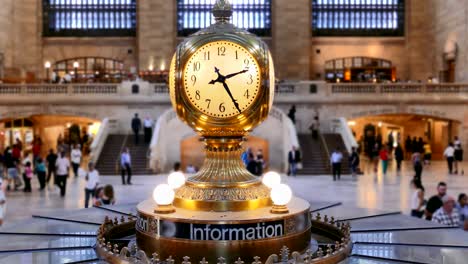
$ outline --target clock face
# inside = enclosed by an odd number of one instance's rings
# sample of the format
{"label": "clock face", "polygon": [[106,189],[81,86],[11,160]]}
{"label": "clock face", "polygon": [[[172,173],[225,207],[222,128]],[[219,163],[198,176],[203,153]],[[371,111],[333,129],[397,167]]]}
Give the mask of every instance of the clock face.
{"label": "clock face", "polygon": [[191,103],[200,111],[205,115],[218,118],[227,118],[236,116],[240,114],[250,107],[255,102],[260,89],[260,68],[255,58],[242,46],[232,42],[226,41],[215,41],[207,44],[201,47],[191,56],[186,65],[183,74],[184,90]]}

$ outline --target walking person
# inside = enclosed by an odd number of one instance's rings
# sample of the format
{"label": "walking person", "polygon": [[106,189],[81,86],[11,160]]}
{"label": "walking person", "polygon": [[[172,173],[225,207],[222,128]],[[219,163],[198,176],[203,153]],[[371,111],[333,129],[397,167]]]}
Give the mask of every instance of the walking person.
{"label": "walking person", "polygon": [[444,153],[444,157],[446,157],[448,168],[449,174],[452,174],[453,172],[453,168],[454,158],[455,150],[453,144],[454,143],[449,143],[448,147],[445,149]]}
{"label": "walking person", "polygon": [[[454,150],[455,148],[454,155],[454,164],[455,174],[458,174],[458,166],[463,160],[463,151],[461,142],[457,136],[455,136],[454,141]],[[462,174],[464,173],[462,170]]]}
{"label": "walking person", "polygon": [[55,154],[53,149],[51,149],[50,148],[49,153],[46,158],[47,168],[47,174],[46,183],[48,186],[51,176],[54,175],[54,184],[56,184],[56,167],[57,155]]}
{"label": "walking person", "polygon": [[256,161],[253,153],[249,153],[248,162],[246,169],[252,174],[256,176],[260,176],[258,169],[259,169],[258,162]]}
{"label": "walking person", "polygon": [[42,144],[42,140],[40,138],[36,138],[33,143],[32,150],[33,156],[34,168],[35,166],[36,161],[40,156]]}
{"label": "walking person", "polygon": [[133,131],[134,135],[134,139],[135,145],[138,145],[139,141],[139,131],[141,130],[142,124],[142,123],[136,112],[134,116],[134,117],[131,122],[131,127]]}
{"label": "walking person", "polygon": [[301,162],[302,161],[300,152],[294,145],[290,151],[289,150],[288,157],[289,168],[288,171],[288,175],[295,176],[296,176],[297,170],[297,163]]}
{"label": "walking person", "polygon": [[71,152],[71,162],[74,175],[75,178],[78,177],[78,170],[80,166],[82,157],[82,153],[80,148],[78,144],[75,144]]}
{"label": "walking person", "polygon": [[360,162],[360,158],[358,153],[357,152],[355,147],[352,147],[352,152],[349,158],[349,163],[351,170],[353,178],[354,177],[356,177]]}
{"label": "walking person", "polygon": [[258,176],[261,176],[265,167],[265,162],[263,153],[262,149],[258,149],[257,152],[256,159],[258,168],[257,170]]}
{"label": "walking person", "polygon": [[[131,168],[131,156],[128,148],[125,148],[123,152],[121,154],[121,161],[120,159],[122,183],[124,185],[128,184],[129,185],[133,184],[131,182],[132,171]],[[127,174],[127,180],[125,180],[125,174]]]}
{"label": "walking person", "polygon": [[144,130],[144,139],[146,144],[148,144],[151,142],[152,134],[153,120],[151,120],[149,116],[146,116],[143,122]]}
{"label": "walking person", "polygon": [[31,186],[31,180],[33,176],[33,174],[32,165],[30,161],[26,161],[25,165],[24,166],[23,179],[25,187],[24,187],[23,191],[26,192],[30,192],[32,191]]}
{"label": "walking person", "polygon": [[424,148],[424,164],[429,166],[432,158],[432,153],[431,146],[429,142],[425,142],[424,145],[423,150]]}
{"label": "walking person", "polygon": [[94,165],[91,161],[88,165],[88,170],[85,177],[86,182],[85,189],[85,208],[88,208],[89,204],[89,200],[92,199],[95,192],[100,181],[99,174],[99,172],[95,169]]}
{"label": "walking person", "polygon": [[402,148],[400,144],[398,144],[394,151],[394,155],[397,167],[397,172],[400,172],[401,170],[401,166],[402,162],[404,159],[404,153]]}
{"label": "walking person", "polygon": [[65,155],[65,152],[61,152],[58,157],[56,161],[56,184],[60,189],[60,193],[61,197],[64,197],[66,193],[66,185],[70,167],[70,163],[68,159]]}
{"label": "walking person", "polygon": [[19,178],[18,166],[19,160],[18,160],[13,157],[12,150],[10,147],[7,147],[4,154],[5,166],[7,170],[8,182],[7,186],[7,190],[10,190],[10,183],[13,183],[13,187],[16,192],[20,186],[21,188],[21,181]]}
{"label": "walking person", "polygon": [[407,158],[407,159],[411,159],[412,149],[412,141],[410,136],[408,135],[405,141],[405,154]]}
{"label": "walking person", "polygon": [[411,182],[411,187],[413,191],[413,193],[411,199],[411,216],[415,217],[420,218],[423,216],[424,212],[422,209],[424,205],[424,188],[419,180],[415,179],[414,178]]}
{"label": "walking person", "polygon": [[295,116],[296,112],[296,106],[294,105],[292,105],[288,113],[288,117],[290,118],[294,125],[295,123],[296,125],[296,120]]}
{"label": "walking person", "polygon": [[37,175],[41,191],[45,189],[46,183],[46,167],[44,161],[41,157],[38,157],[36,161],[35,171]]}
{"label": "walking person", "polygon": [[374,168],[374,172],[376,173],[378,172],[379,156],[379,151],[380,147],[379,143],[376,142],[373,147],[371,152],[371,156],[370,158]]}
{"label": "walking person", "polygon": [[7,184],[4,180],[3,177],[0,177],[0,226],[2,226],[5,215],[6,209],[6,188]]}
{"label": "walking person", "polygon": [[419,151],[415,151],[412,155],[412,160],[413,166],[415,173],[414,179],[421,181],[421,177],[423,169],[423,167],[421,155]]}
{"label": "walking person", "polygon": [[332,154],[330,158],[330,162],[332,166],[333,181],[336,181],[336,179],[340,180],[341,174],[341,165],[343,157],[343,155],[340,150],[340,148],[336,148],[334,152]]}
{"label": "walking person", "polygon": [[320,127],[319,118],[318,116],[315,116],[310,127],[308,128],[310,129],[312,134],[312,138],[315,140],[318,139],[319,127]]}
{"label": "walking person", "polygon": [[388,146],[383,146],[379,153],[379,157],[381,161],[382,167],[382,172],[385,176],[386,175],[388,166],[389,155],[388,150]]}

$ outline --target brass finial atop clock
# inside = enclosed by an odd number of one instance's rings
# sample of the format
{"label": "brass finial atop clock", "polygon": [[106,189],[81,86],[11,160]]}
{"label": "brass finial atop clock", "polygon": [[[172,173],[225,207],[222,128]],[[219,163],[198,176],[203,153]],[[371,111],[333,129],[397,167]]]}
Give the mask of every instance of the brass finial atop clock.
{"label": "brass finial atop clock", "polygon": [[192,35],[179,45],[171,63],[170,76],[170,94],[172,103],[179,117],[201,135],[206,145],[206,159],[199,173],[189,178],[185,185],[176,190],[175,205],[186,209],[201,210],[230,211],[254,209],[271,204],[269,189],[255,176],[249,173],[240,159],[242,151],[241,145],[246,135],[255,127],[267,118],[273,101],[274,91],[274,73],[273,62],[268,47],[262,40],[246,31],[237,28],[229,22],[232,14],[231,4],[226,0],[218,0],[212,10],[216,23]]}

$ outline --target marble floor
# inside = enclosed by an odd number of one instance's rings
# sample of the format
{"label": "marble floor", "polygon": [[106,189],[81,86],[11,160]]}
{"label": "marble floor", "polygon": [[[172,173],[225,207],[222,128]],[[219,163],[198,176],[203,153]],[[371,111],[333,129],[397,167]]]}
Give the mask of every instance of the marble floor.
{"label": "marble floor", "polygon": [[[390,211],[400,211],[405,214],[409,214],[409,204],[411,193],[409,183],[413,175],[412,168],[406,162],[401,173],[397,174],[391,165],[387,175],[383,175],[380,171],[375,174],[370,166],[363,164],[364,175],[360,175],[355,179],[348,175],[342,176],[341,181],[333,182],[331,176],[307,176],[289,177],[283,176],[283,181],[289,183],[296,195],[310,201],[342,202],[344,206],[357,207]],[[33,192],[25,194],[21,191],[7,193],[7,208],[4,225],[0,230],[35,215],[45,214],[60,209],[70,210],[84,207],[84,179],[70,178],[68,182],[66,198],[61,198],[58,189],[51,186],[42,193],[37,190],[37,179],[33,181]],[[113,184],[116,194],[117,204],[123,205],[137,202],[151,197],[152,191],[157,184],[166,180],[164,175],[134,177],[132,186],[123,186],[120,182],[120,177],[114,176],[101,177],[102,184]],[[448,175],[445,162],[437,161],[431,165],[424,168],[422,179],[426,190],[426,198],[436,193],[436,186],[439,181],[445,181],[448,185],[448,193],[455,196],[462,192],[468,192],[468,163],[463,163],[461,167],[467,168],[467,175]]]}

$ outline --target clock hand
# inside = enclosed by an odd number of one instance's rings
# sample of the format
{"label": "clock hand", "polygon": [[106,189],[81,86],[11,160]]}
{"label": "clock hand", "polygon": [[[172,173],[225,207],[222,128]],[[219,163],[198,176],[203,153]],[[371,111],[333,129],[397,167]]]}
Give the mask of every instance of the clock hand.
{"label": "clock hand", "polygon": [[218,75],[217,79],[215,80],[210,81],[209,84],[213,84],[212,85],[216,83],[217,82],[221,82],[221,83],[225,81],[226,79],[226,77],[221,74],[220,73],[219,69],[216,67],[215,66],[215,71]]}
{"label": "clock hand", "polygon": [[237,104],[237,100],[234,99],[230,90],[227,84],[225,83],[227,82],[222,82],[224,87],[226,91],[229,95],[232,101],[236,108],[239,112],[240,114],[241,112],[238,102]]}
{"label": "clock hand", "polygon": [[225,76],[225,79],[229,79],[233,77],[243,73],[248,72],[248,70],[243,70],[241,71],[236,73],[230,74]]}

